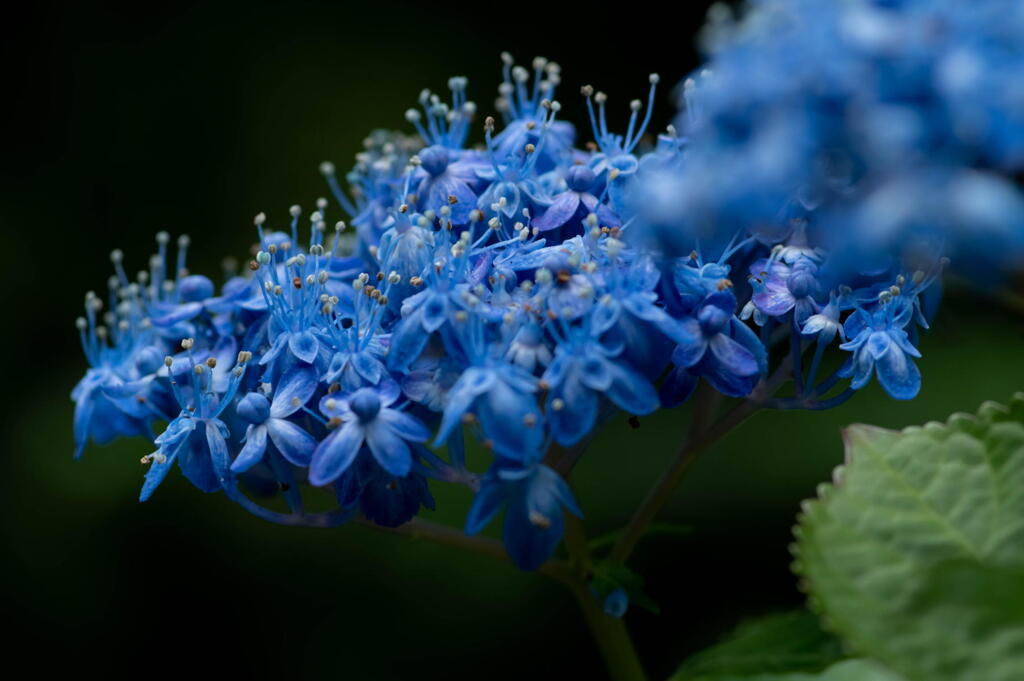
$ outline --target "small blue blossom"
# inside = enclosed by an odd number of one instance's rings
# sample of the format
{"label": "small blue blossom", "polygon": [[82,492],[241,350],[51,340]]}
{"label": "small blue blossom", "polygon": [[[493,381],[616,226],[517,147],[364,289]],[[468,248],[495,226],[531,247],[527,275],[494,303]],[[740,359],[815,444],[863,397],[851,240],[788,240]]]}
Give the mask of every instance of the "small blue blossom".
{"label": "small blue blossom", "polygon": [[854,378],[850,386],[857,390],[867,384],[874,370],[883,388],[895,399],[912,399],[918,394],[921,384],[921,374],[911,358],[918,358],[922,354],[911,344],[904,328],[911,322],[914,307],[899,298],[882,305],[871,313],[858,309],[846,324],[846,331],[852,339],[839,347],[853,353],[852,361],[840,372],[842,376]]}
{"label": "small blue blossom", "polygon": [[250,424],[246,432],[244,446],[230,468],[235,472],[246,471],[261,460],[266,450],[268,437],[277,449],[291,464],[308,467],[313,450],[317,443],[316,439],[298,425],[287,419],[307,403],[317,389],[319,380],[312,366],[299,365],[283,376],[271,402],[260,393],[250,393],[240,400],[236,408],[238,415]]}
{"label": "small blue blossom", "polygon": [[566,483],[555,471],[541,464],[524,467],[495,464],[483,478],[466,522],[466,533],[472,535],[478,533],[493,519],[502,506],[506,507],[504,519],[504,543],[514,563],[523,570],[535,570],[553,553],[564,531],[563,507],[578,517],[582,515]]}
{"label": "small blue blossom", "polygon": [[410,473],[413,461],[409,443],[418,443],[429,439],[430,431],[415,417],[391,407],[400,395],[398,387],[392,380],[376,388],[361,388],[346,396],[339,393],[329,394],[321,399],[320,408],[322,413],[330,418],[335,425],[334,429],[320,444],[313,453],[310,465],[310,482],[315,485],[325,485],[337,479],[349,468],[365,444],[372,456],[383,469],[392,475],[402,477]]}

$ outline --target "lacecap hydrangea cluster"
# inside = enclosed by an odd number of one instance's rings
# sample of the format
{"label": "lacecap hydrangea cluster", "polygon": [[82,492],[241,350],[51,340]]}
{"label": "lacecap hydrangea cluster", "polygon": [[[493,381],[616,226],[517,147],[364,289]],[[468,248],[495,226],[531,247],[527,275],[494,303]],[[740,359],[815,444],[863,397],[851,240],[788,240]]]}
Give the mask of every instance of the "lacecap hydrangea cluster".
{"label": "lacecap hydrangea cluster", "polygon": [[[651,75],[648,96],[618,110],[589,85],[581,89],[591,140],[578,148],[575,127],[559,119],[560,67],[541,58],[525,69],[506,55],[494,116],[478,117],[462,77],[449,80],[450,99],[425,90],[404,117],[416,134],[372,133],[343,184],[329,162],[321,167],[337,206],[322,198],[307,216],[296,206],[277,227],[261,213],[249,267],[220,284],[186,269],[187,236],[178,238],[175,256],[164,232],[148,268],[131,279],[117,250],[107,298],[89,292],[79,327],[90,369],[74,391],[77,454],[88,444],[136,434],[155,439],[140,497],[147,500],[174,467],[203,492],[222,492],[254,514],[279,523],[331,526],[357,516],[383,526],[399,526],[433,505],[430,483],[465,484],[475,492],[465,531],[476,534],[504,509],[504,542],[513,561],[523,569],[537,568],[552,554],[562,535],[564,513],[581,514],[564,477],[597,427],[620,412],[640,416],[684,403],[702,381],[725,396],[755,400],[766,407],[821,409],[842,403],[874,377],[896,399],[914,398],[920,387],[917,340],[937,297],[946,249],[933,230],[859,239],[860,222],[831,221],[834,199],[856,204],[857,181],[878,169],[879,158],[847,159],[824,174],[791,160],[791,135],[822,126],[812,106],[764,109],[760,98],[792,73],[737,80],[745,64],[768,70],[756,54],[763,44],[732,39],[721,55],[723,83],[703,72],[683,86],[688,105],[675,124],[656,136],[648,135],[659,77]],[[780,153],[782,171],[800,170],[775,196],[761,185]],[[477,440],[490,454],[489,469],[467,469],[466,437]],[[865,85],[842,73],[848,93],[829,79],[835,106],[851,102]],[[326,489],[332,501],[328,510],[306,508],[310,488]],[[946,165],[925,154],[915,162],[942,175]],[[756,133],[774,145],[751,149],[741,141]],[[690,186],[696,167],[718,174]],[[471,133],[481,131],[483,142],[467,146]]]}

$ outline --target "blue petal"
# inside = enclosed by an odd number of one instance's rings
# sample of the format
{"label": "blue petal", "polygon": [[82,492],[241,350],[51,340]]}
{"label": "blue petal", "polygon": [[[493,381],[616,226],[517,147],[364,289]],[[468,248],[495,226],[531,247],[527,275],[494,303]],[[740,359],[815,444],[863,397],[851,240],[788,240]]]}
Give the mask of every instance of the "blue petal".
{"label": "blue petal", "polygon": [[890,330],[889,335],[904,352],[913,357],[921,357],[921,352],[911,344],[907,336],[906,332],[901,329],[896,329],[894,330]]}
{"label": "blue petal", "polygon": [[328,435],[314,451],[309,471],[309,479],[312,485],[321,486],[331,483],[343,474],[356,458],[364,439],[364,429],[355,421],[349,421]]}
{"label": "blue petal", "polygon": [[275,360],[290,341],[290,334],[282,333],[275,338],[270,349],[262,356],[259,362],[260,366],[269,364]]}
{"label": "blue petal", "polygon": [[447,294],[436,292],[428,297],[424,305],[420,308],[422,312],[422,323],[423,329],[429,333],[435,331],[442,326],[447,319],[448,305]]}
{"label": "blue petal", "polygon": [[423,442],[429,439],[430,431],[420,420],[408,414],[394,409],[383,408],[378,415],[378,420],[382,421],[400,437],[411,442]]}
{"label": "blue petal", "polygon": [[687,342],[678,344],[672,353],[672,362],[676,365],[684,368],[694,366],[704,355],[708,346],[708,342],[695,319],[689,318],[680,321],[688,339]]}
{"label": "blue petal", "polygon": [[[205,492],[214,492],[222,489],[221,477],[215,469],[211,459],[211,453],[209,445],[205,437],[200,437],[193,431],[184,442],[179,450],[178,459],[182,472],[189,481],[199,489]],[[191,422],[195,419],[187,419]]]}
{"label": "blue petal", "polygon": [[261,461],[266,450],[267,440],[267,426],[262,425],[250,425],[246,432],[246,443],[231,466],[231,470],[237,473],[246,471]]}
{"label": "blue petal", "polygon": [[520,462],[533,462],[541,457],[540,447],[544,435],[543,418],[536,401],[532,396],[513,389],[504,381],[498,381],[478,400],[478,415],[485,435],[488,439],[496,455]]}
{"label": "blue petal", "polygon": [[222,487],[227,487],[231,479],[230,468],[231,463],[229,452],[225,438],[216,421],[206,421],[206,438],[210,453],[210,460],[214,471]]}
{"label": "blue petal", "polygon": [[657,393],[651,383],[638,373],[623,365],[610,363],[613,379],[607,393],[609,399],[622,409],[630,413],[642,415],[651,413],[657,409],[659,405]]}
{"label": "blue petal", "polygon": [[92,390],[91,390],[80,396],[76,403],[75,408],[73,426],[75,445],[75,459],[80,458],[88,441],[89,427],[95,406],[95,402],[92,396]]}
{"label": "blue petal", "polygon": [[277,418],[271,418],[267,422],[270,438],[280,453],[290,462],[299,466],[308,466],[313,452],[317,445],[316,439],[296,424],[286,420]]}
{"label": "blue petal", "polygon": [[564,529],[564,519],[560,509],[555,513],[540,515],[532,515],[522,500],[510,505],[505,516],[503,537],[506,548],[513,563],[522,570],[531,571],[540,567],[554,552],[562,536]]}
{"label": "blue petal", "polygon": [[[549,393],[545,411],[553,437],[560,445],[570,446],[578,442],[594,428],[597,415],[597,395],[583,386],[574,375]],[[554,399],[560,399],[562,403],[561,409],[555,409],[552,405]]]}
{"label": "blue petal", "polygon": [[576,516],[582,518],[583,514],[576,502],[567,483],[556,471],[542,464],[537,466],[531,479],[527,502],[528,509],[542,513],[560,511],[559,506],[563,506]]}
{"label": "blue petal", "polygon": [[659,390],[659,398],[663,407],[670,408],[680,405],[689,399],[697,385],[699,377],[685,368],[676,367],[666,377]]}
{"label": "blue petal", "polygon": [[294,333],[289,335],[288,344],[289,349],[295,357],[304,362],[311,364],[315,361],[319,350],[319,343],[313,333],[309,330],[299,333]]}
{"label": "blue petal", "polygon": [[758,369],[758,373],[765,374],[768,369],[768,358],[767,351],[756,333],[746,324],[735,317],[733,317],[730,323],[731,337],[749,351],[755,359]]}
{"label": "blue petal", "polygon": [[262,393],[256,392],[251,392],[240,399],[236,406],[236,412],[238,416],[250,423],[257,424],[265,422],[270,416],[270,404],[266,397]]}
{"label": "blue petal", "polygon": [[374,457],[381,467],[393,475],[404,478],[412,468],[412,460],[411,453],[407,444],[387,423],[378,419],[366,427],[366,440]]}
{"label": "blue petal", "polygon": [[387,357],[387,365],[392,371],[406,372],[412,362],[416,360],[422,353],[430,337],[429,333],[424,332],[423,325],[423,315],[422,308],[416,310],[399,322],[392,334]]}
{"label": "blue petal", "polygon": [[791,292],[783,281],[772,278],[767,281],[763,289],[755,293],[752,298],[758,309],[771,316],[781,316],[793,308],[796,302]]}
{"label": "blue petal", "polygon": [[493,372],[471,366],[459,378],[448,392],[443,417],[433,446],[440,446],[448,436],[453,428],[460,423],[461,417],[468,410],[479,395],[490,389],[496,382]]}
{"label": "blue petal", "polygon": [[302,514],[303,507],[300,487],[296,482],[292,466],[276,452],[271,452],[267,459],[274,478],[278,483],[288,507],[293,513]]}
{"label": "blue petal", "polygon": [[879,381],[885,390],[895,399],[906,400],[916,398],[921,386],[921,375],[915,364],[898,347],[892,346],[887,353],[874,363]]}
{"label": "blue petal", "polygon": [[163,463],[151,462],[150,467],[145,476],[145,480],[140,493],[139,501],[144,502],[148,500],[156,489],[166,477],[177,456],[177,452],[173,452],[172,454],[168,455]]}
{"label": "blue petal", "polygon": [[533,220],[531,226],[541,231],[551,230],[561,226],[573,218],[580,205],[580,197],[577,192],[566,191],[556,197],[551,205],[543,215]]}
{"label": "blue petal", "polygon": [[164,328],[169,327],[184,321],[191,320],[203,310],[203,304],[200,302],[189,302],[175,307],[171,312],[151,319],[152,325],[159,328]]}
{"label": "blue petal", "polygon": [[385,368],[382,363],[368,352],[362,352],[353,354],[351,358],[352,364],[358,373],[372,385],[375,385],[380,382],[381,378],[385,372]]}
{"label": "blue petal", "polygon": [[308,402],[318,387],[318,375],[316,370],[312,365],[296,365],[279,380],[275,389],[270,411],[270,417],[280,419],[291,415]]}
{"label": "blue petal", "polygon": [[852,375],[851,387],[855,389],[860,389],[869,382],[875,361],[865,345],[857,349],[853,357],[853,361],[849,368],[844,371],[847,376]]}
{"label": "blue petal", "polygon": [[892,344],[892,340],[887,332],[881,331],[877,331],[870,334],[867,340],[865,347],[873,359],[877,360],[884,356],[889,351]]}
{"label": "blue petal", "polygon": [[576,369],[580,381],[586,386],[595,391],[602,392],[607,391],[613,382],[612,362],[596,352],[590,352],[581,361],[576,363]]}
{"label": "blue petal", "polygon": [[[451,219],[454,224],[463,224],[468,222],[469,214],[475,207],[477,198],[475,194],[464,181],[445,173],[429,183],[426,208],[436,210],[444,206],[449,206]],[[456,203],[450,204],[449,199],[453,195],[456,199]]]}
{"label": "blue petal", "polygon": [[433,508],[434,502],[423,476],[414,474],[401,478],[396,478],[381,469],[369,458],[369,466],[376,468],[376,472],[364,477],[360,503],[363,514],[372,522],[387,527],[396,527],[410,521],[417,513],[421,505]]}
{"label": "blue petal", "polygon": [[507,496],[506,487],[490,476],[485,476],[480,488],[474,499],[466,520],[465,531],[467,535],[475,535],[485,527],[496,515]]}
{"label": "blue petal", "polygon": [[626,612],[628,608],[629,602],[628,596],[625,590],[620,587],[613,590],[606,596],[603,602],[603,611],[608,615],[615,618],[621,618]]}
{"label": "blue petal", "polygon": [[744,346],[720,332],[711,338],[709,344],[711,352],[726,370],[738,376],[751,376],[759,373],[758,363],[754,357]]}

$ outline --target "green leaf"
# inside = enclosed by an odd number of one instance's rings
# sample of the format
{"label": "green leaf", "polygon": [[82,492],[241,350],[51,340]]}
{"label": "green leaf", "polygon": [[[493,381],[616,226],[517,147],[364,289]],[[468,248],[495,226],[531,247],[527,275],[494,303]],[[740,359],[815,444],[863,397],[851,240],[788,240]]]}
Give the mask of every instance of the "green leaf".
{"label": "green leaf", "polygon": [[815,616],[807,611],[771,615],[743,623],[724,641],[692,656],[681,665],[673,678],[677,681],[726,675],[745,675],[786,672],[817,672],[842,657],[839,641],[821,629]]}
{"label": "green leaf", "polygon": [[796,533],[795,564],[813,608],[823,614],[826,625],[845,639],[856,652],[878,660],[914,681],[1019,681],[1024,678],[1024,395],[1017,395],[1009,408],[987,403],[976,416],[955,415],[945,424],[934,423],[897,432],[866,426],[852,426],[845,431],[847,465],[836,470],[834,486],[822,486],[818,501],[808,502]]}
{"label": "green leaf", "polygon": [[673,677],[673,681],[737,681],[904,681],[906,680],[874,661],[857,659],[839,662],[820,673],[805,673],[801,672],[783,673],[762,673],[751,675],[739,675],[731,674],[695,677]]}

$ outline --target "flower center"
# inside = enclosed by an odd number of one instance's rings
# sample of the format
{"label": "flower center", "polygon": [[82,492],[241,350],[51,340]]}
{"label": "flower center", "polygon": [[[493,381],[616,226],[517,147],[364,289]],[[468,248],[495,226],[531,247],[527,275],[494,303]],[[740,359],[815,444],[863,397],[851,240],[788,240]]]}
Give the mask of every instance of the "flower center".
{"label": "flower center", "polygon": [[591,188],[595,180],[595,176],[592,170],[586,166],[576,165],[568,170],[566,181],[571,191],[578,192],[586,192]]}
{"label": "flower center", "polygon": [[436,176],[444,173],[448,166],[449,162],[449,157],[448,150],[441,146],[435,145],[422,150],[419,155],[421,162],[421,167],[432,176]]}
{"label": "flower center", "polygon": [[724,310],[714,305],[707,305],[700,310],[698,317],[698,321],[705,334],[712,335],[720,332],[728,321],[730,317]]}
{"label": "flower center", "polygon": [[359,419],[361,423],[367,423],[373,421],[379,412],[381,407],[380,399],[374,391],[367,389],[361,389],[355,393],[350,401],[350,406],[351,410]]}

